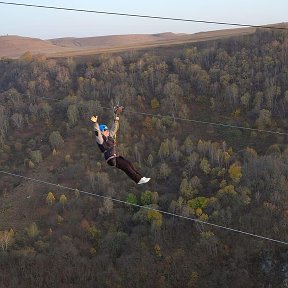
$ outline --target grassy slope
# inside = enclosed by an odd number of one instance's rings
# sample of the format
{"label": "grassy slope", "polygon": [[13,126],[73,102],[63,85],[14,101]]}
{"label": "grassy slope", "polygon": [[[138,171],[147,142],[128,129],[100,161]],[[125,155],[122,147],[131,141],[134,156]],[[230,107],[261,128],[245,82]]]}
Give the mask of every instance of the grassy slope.
{"label": "grassy slope", "polygon": [[92,55],[96,54],[120,52],[133,49],[153,48],[158,47],[176,45],[181,45],[188,43],[218,39],[249,34],[254,32],[255,28],[243,28],[239,29],[232,29],[222,30],[192,34],[180,35],[167,33],[159,34],[161,36],[145,35],[125,35],[98,37],[76,38],[68,38],[49,40],[46,41],[38,39],[16,36],[0,36],[0,57],[12,57],[16,58],[29,51],[33,54],[43,54],[52,57],[66,57],[86,55]]}

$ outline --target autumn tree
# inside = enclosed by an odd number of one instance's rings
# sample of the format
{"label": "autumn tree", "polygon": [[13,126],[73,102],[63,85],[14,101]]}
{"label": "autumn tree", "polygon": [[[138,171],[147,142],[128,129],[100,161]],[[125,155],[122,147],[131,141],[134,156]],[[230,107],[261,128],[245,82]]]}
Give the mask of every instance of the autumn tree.
{"label": "autumn tree", "polygon": [[25,229],[29,238],[34,238],[38,236],[40,232],[36,223],[34,222]]}
{"label": "autumn tree", "polygon": [[59,201],[61,204],[63,208],[64,208],[64,207],[67,203],[67,198],[63,193],[60,197]]}
{"label": "autumn tree", "polygon": [[229,167],[228,172],[230,177],[233,181],[237,183],[238,182],[239,182],[242,176],[241,169],[241,167],[239,163],[234,163]]}
{"label": "autumn tree", "polygon": [[163,221],[163,217],[161,213],[157,211],[152,210],[148,210],[147,213],[147,215],[148,219],[152,226],[152,229],[157,231],[161,228]]}
{"label": "autumn tree", "polygon": [[47,204],[51,206],[55,201],[55,198],[52,192],[48,192],[48,194],[46,198],[46,200]]}
{"label": "autumn tree", "polygon": [[13,242],[13,238],[15,233],[14,233],[13,229],[9,229],[11,230],[0,231],[0,246],[3,252],[7,252],[8,248]]}

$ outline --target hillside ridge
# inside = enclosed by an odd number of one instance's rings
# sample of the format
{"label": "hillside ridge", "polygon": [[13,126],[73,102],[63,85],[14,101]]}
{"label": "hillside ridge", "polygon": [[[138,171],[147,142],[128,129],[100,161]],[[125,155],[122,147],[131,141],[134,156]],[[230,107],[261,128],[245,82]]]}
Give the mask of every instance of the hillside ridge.
{"label": "hillside ridge", "polygon": [[115,50],[136,49],[151,47],[164,46],[183,43],[203,41],[249,34],[255,32],[255,28],[239,28],[237,29],[230,29],[205,32],[201,32],[193,34],[187,34],[181,33],[177,34],[170,32],[151,34],[139,34],[117,35],[113,35],[89,37],[83,37],[79,38],[75,37],[67,37],[43,40],[42,39],[26,37],[15,35],[0,36],[0,57],[5,57],[18,58],[26,52],[28,51],[35,55],[36,54],[43,54],[47,56],[55,57],[59,56],[63,57],[96,54],[107,52],[114,52]]}

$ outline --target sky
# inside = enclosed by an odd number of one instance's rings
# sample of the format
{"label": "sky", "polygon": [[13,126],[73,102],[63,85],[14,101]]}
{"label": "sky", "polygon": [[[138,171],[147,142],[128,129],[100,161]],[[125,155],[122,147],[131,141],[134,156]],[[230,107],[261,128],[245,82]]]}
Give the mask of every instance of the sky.
{"label": "sky", "polygon": [[[0,4],[0,35],[16,35],[44,39],[48,39],[66,37],[87,37],[109,35],[140,34],[151,34],[167,32],[182,33],[194,33],[198,32],[234,28],[233,26],[172,21],[97,14],[69,11],[63,11],[38,8],[13,6]],[[9,2],[62,7],[102,11],[133,14],[190,19],[211,21],[260,25],[288,22],[288,1],[284,0],[201,0],[147,0],[143,1],[121,0],[20,0],[10,0]]]}

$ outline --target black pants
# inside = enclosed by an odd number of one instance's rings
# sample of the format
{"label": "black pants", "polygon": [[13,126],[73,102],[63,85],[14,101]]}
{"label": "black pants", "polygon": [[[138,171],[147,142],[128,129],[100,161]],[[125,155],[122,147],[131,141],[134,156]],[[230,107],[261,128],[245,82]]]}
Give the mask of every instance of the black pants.
{"label": "black pants", "polygon": [[138,172],[134,166],[130,161],[126,159],[121,156],[119,156],[112,159],[107,162],[110,166],[115,166],[115,164],[117,168],[123,171],[136,183],[138,183],[142,177],[142,175]]}

